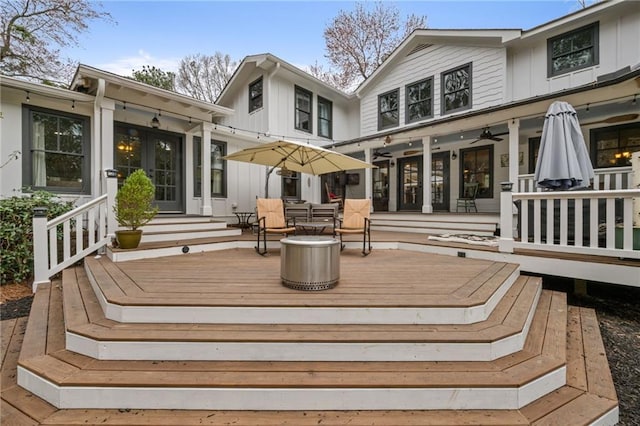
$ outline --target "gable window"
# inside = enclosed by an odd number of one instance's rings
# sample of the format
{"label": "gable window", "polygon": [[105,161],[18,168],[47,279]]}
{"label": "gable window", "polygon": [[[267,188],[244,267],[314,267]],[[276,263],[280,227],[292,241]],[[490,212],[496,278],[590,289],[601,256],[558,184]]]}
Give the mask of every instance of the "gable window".
{"label": "gable window", "polygon": [[548,77],[559,75],[576,70],[599,64],[599,51],[598,47],[599,29],[598,22],[586,26],[547,40],[547,51],[548,57]]}
{"label": "gable window", "polygon": [[493,182],[494,178],[493,157],[493,145],[465,149],[460,151],[461,161],[461,166],[460,193],[462,194],[464,190],[464,183],[479,183],[478,187],[477,198],[493,198]]}
{"label": "gable window", "polygon": [[445,114],[471,108],[471,75],[472,68],[470,63],[445,72],[441,75],[442,103],[442,114]]}
{"label": "gable window", "polygon": [[312,134],[312,93],[302,88],[295,86],[295,129],[301,130]]}
{"label": "gable window", "polygon": [[406,123],[410,123],[434,116],[433,115],[433,78],[428,78],[410,85],[406,86],[406,112],[405,117]]}
{"label": "gable window", "polygon": [[322,97],[318,96],[317,102],[318,108],[318,136],[328,138],[332,138],[332,102]]}
{"label": "gable window", "polygon": [[399,111],[398,107],[399,95],[399,89],[396,89],[378,96],[378,130],[399,126]]}
{"label": "gable window", "polygon": [[[211,197],[226,197],[227,192],[226,173],[226,161],[222,159],[226,154],[226,143],[221,141],[211,140]],[[194,197],[202,197],[201,171],[202,167],[201,147],[202,139],[198,136],[193,136],[193,143],[194,173]]]}
{"label": "gable window", "polygon": [[24,107],[23,112],[23,184],[38,189],[43,189],[54,192],[73,193],[88,193],[90,177],[90,131],[89,118],[56,111]]}
{"label": "gable window", "polygon": [[633,123],[631,124],[608,127],[591,130],[591,145],[592,161],[595,168],[620,167],[631,166],[631,153],[640,151],[640,123]]}
{"label": "gable window", "polygon": [[249,86],[249,113],[250,113],[258,109],[262,108],[263,104],[263,80],[261,76],[260,78],[253,82]]}

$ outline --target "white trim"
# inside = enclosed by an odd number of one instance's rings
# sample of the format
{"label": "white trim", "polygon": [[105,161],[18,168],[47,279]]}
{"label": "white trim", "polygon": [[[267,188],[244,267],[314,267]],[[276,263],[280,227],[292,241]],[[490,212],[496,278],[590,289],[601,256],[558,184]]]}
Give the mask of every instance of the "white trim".
{"label": "white trim", "polygon": [[619,407],[617,406],[590,424],[592,426],[613,426],[619,424]]}

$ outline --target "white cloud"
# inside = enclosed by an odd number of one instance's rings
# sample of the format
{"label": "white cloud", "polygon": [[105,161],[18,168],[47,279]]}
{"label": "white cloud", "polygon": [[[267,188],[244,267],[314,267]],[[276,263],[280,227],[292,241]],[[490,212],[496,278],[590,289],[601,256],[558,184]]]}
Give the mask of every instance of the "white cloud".
{"label": "white cloud", "polygon": [[111,62],[99,64],[96,66],[97,68],[123,76],[130,76],[133,70],[141,70],[144,65],[154,66],[164,71],[177,72],[181,58],[158,58],[147,52],[142,49],[137,51],[137,55],[124,57],[115,60]]}

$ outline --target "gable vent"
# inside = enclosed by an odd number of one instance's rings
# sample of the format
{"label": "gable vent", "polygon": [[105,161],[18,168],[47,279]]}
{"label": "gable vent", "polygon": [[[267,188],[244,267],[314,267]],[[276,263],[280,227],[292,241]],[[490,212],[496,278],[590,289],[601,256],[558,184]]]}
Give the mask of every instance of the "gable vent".
{"label": "gable vent", "polygon": [[427,48],[432,46],[434,44],[428,44],[424,43],[426,44],[419,44],[408,53],[407,56],[409,56]]}

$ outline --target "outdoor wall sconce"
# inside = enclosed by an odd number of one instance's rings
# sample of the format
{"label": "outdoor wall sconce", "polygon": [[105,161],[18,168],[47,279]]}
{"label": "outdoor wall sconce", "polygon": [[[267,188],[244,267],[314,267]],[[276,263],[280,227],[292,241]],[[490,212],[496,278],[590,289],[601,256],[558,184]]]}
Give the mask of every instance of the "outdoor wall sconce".
{"label": "outdoor wall sconce", "polygon": [[502,191],[505,192],[511,191],[513,187],[513,183],[511,182],[502,182],[500,183]]}
{"label": "outdoor wall sconce", "polygon": [[159,128],[160,124],[159,120],[155,114],[151,121],[151,127],[154,128]]}
{"label": "outdoor wall sconce", "polygon": [[118,171],[115,169],[106,169],[105,172],[106,177],[109,178],[116,178],[118,175]]}
{"label": "outdoor wall sconce", "polygon": [[452,160],[456,160],[457,158],[457,154],[455,150],[453,152],[452,150],[451,158]]}
{"label": "outdoor wall sconce", "polygon": [[390,167],[395,167],[395,163],[392,159],[390,162]]}

